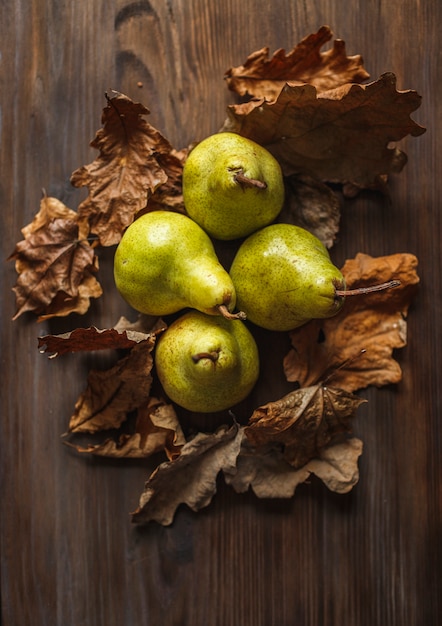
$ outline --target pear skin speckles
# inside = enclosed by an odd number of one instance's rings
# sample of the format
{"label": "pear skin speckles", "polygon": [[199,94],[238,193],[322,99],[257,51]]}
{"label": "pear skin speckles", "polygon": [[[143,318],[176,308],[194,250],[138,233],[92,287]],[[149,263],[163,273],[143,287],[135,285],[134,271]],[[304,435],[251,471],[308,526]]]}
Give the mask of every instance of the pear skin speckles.
{"label": "pear skin speckles", "polygon": [[190,153],[183,168],[183,198],[187,213],[193,219],[213,238],[227,240],[241,238],[273,222],[281,210],[284,202],[284,184],[280,165],[266,149],[252,141],[235,133],[222,132],[203,139]]}
{"label": "pear skin speckles", "polygon": [[184,215],[168,211],[153,211],[142,216],[132,223],[125,232],[117,248],[114,259],[114,277],[117,288],[124,299],[136,310],[149,315],[167,315],[189,307],[214,315],[219,314],[218,305],[226,305],[230,312],[235,308],[236,296],[232,281],[228,273],[219,262],[210,238],[194,221]]}
{"label": "pear skin speckles", "polygon": [[166,331],[160,335],[155,351],[155,362],[157,374],[165,392],[173,402],[191,411],[209,413],[224,410],[233,406],[245,398],[251,391],[257,380],[259,373],[259,356],[256,342],[247,327],[240,321],[232,321],[219,317],[209,316],[193,310],[185,314],[172,323]]}
{"label": "pear skin speckles", "polygon": [[339,269],[332,264],[327,248],[313,235],[302,228],[289,224],[273,224],[249,236],[241,245],[231,266],[230,273],[237,294],[237,306],[246,313],[247,319],[259,326],[271,330],[286,331],[297,327],[313,319],[330,317],[336,314],[341,307],[344,299],[336,297],[336,285],[344,285],[344,280]]}

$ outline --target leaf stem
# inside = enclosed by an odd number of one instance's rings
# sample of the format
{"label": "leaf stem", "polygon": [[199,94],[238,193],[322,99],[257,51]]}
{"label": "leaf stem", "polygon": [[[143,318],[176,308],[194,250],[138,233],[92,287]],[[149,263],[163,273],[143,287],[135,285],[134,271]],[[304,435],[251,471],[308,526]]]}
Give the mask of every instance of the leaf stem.
{"label": "leaf stem", "polygon": [[364,348],[357,353],[353,356],[346,359],[341,364],[336,367],[322,380],[321,384],[323,387],[327,385],[330,380],[340,371],[345,368],[346,368],[368,351]]}

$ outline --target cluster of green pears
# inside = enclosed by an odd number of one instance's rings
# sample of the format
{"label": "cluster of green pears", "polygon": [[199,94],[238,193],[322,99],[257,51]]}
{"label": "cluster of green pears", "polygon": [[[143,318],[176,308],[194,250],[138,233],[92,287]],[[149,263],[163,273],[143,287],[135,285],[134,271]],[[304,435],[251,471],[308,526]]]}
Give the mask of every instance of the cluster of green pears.
{"label": "cluster of green pears", "polygon": [[[155,352],[155,364],[158,377],[168,397],[180,406],[195,412],[215,412],[234,406],[250,393],[259,376],[259,356],[255,339],[243,321],[247,319],[258,326],[275,331],[290,330],[311,320],[335,315],[343,305],[345,284],[341,273],[332,263],[324,245],[308,231],[290,224],[274,223],[284,204],[284,181],[279,163],[265,148],[237,134],[224,132],[213,135],[200,142],[190,153],[183,169],[183,197],[187,215],[161,210],[144,214],[127,228],[117,248],[114,261],[114,275],[117,288],[125,300],[138,311],[155,316],[166,316],[187,309],[159,338]],[[229,272],[221,265],[211,239],[227,240],[242,239]]]}

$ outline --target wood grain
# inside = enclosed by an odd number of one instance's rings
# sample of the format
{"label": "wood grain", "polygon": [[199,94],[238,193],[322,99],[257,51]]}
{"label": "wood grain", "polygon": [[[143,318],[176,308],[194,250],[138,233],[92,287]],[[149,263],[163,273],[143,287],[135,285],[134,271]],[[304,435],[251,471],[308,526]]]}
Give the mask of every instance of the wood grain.
{"label": "wood grain", "polygon": [[[151,463],[84,459],[59,441],[90,367],[103,367],[107,357],[73,355],[50,361],[37,352],[37,336],[89,325],[110,326],[123,314],[130,315],[112,289],[111,250],[99,256],[105,294],[85,316],[37,324],[31,315],[13,322],[15,273],[12,263],[5,263],[1,276],[2,303],[1,472],[1,582],[3,626],[135,626],[144,625],[241,626],[381,626],[436,624],[442,619],[441,401],[441,193],[438,148],[442,143],[442,126],[439,29],[442,17],[441,3],[422,1],[350,0],[346,3],[254,0],[211,2],[204,0],[147,0],[131,3],[120,1],[17,0],[1,6],[1,257],[5,260],[20,237],[20,230],[37,212],[42,188],[74,208],[83,192],[70,188],[71,171],[95,158],[89,143],[99,125],[105,90],[116,89],[145,104],[151,110],[150,120],[178,149],[217,130],[224,120],[226,103],[234,101],[223,82],[224,70],[242,63],[250,52],[262,47],[290,49],[298,40],[327,23],[346,42],[348,54],[361,53],[373,79],[388,70],[398,75],[398,89],[416,89],[424,99],[414,118],[429,129],[424,136],[402,142],[410,160],[404,171],[390,181],[390,200],[366,192],[345,205],[339,241],[333,252],[337,264],[363,250],[373,256],[408,250],[418,256],[422,285],[409,317],[408,346],[397,355],[405,375],[397,387],[364,392],[370,402],[359,409],[354,431],[364,442],[359,485],[347,496],[332,494],[316,481],[301,486],[291,501],[261,502],[250,493],[239,496],[221,482],[211,506],[197,514],[181,508],[172,527],[132,527],[128,513],[135,508]],[[285,385],[279,365],[286,343],[282,338],[267,354],[264,383],[251,401],[279,396]]]}

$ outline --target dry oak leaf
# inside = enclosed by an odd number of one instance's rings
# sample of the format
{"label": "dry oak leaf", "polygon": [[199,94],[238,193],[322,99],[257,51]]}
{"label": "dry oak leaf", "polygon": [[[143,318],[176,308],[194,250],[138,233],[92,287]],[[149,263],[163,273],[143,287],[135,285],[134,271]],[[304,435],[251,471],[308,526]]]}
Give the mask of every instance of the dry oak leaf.
{"label": "dry oak leaf", "polygon": [[174,460],[160,464],[146,482],[137,510],[132,513],[132,522],[137,523],[147,523],[152,520],[164,525],[171,525],[178,506],[185,504],[195,512],[209,505],[217,489],[217,477],[220,471],[230,475],[236,471],[236,461],[240,451],[243,434],[243,429],[236,424],[230,427],[222,426],[216,432],[208,434],[199,433],[181,448],[181,454]]}
{"label": "dry oak leaf", "polygon": [[122,317],[119,321],[120,326],[109,329],[99,329],[95,327],[83,328],[78,328],[66,333],[55,335],[46,335],[38,338],[38,347],[41,353],[49,352],[51,358],[68,353],[83,351],[91,351],[109,349],[131,349],[135,344],[150,338],[150,333],[157,334],[165,329],[165,323],[155,325],[150,332],[138,330],[131,330],[128,323],[127,329],[123,328]]}
{"label": "dry oak leaf", "polygon": [[406,318],[411,301],[416,292],[419,279],[416,269],[418,261],[414,255],[405,252],[376,258],[360,253],[353,259],[347,260],[342,269],[348,289],[366,287],[397,279],[401,283],[399,287],[386,291],[357,296],[347,297],[342,309],[335,317],[324,320],[314,320],[290,333],[292,348],[283,361],[286,379],[297,383],[302,387],[308,387],[326,379],[332,381],[333,386],[351,392],[373,385],[378,387],[399,382],[402,376],[400,365],[392,356],[393,350],[406,346]]}
{"label": "dry oak leaf", "polygon": [[148,201],[147,207],[138,214],[140,215],[144,212],[155,210],[172,210],[178,212],[185,213],[182,190],[182,174],[184,163],[187,157],[188,150],[184,149],[180,151],[172,150],[170,153],[158,155],[158,162],[167,174],[167,181],[158,187]]}
{"label": "dry oak leaf", "polygon": [[20,230],[26,239],[35,232],[47,226],[53,220],[58,218],[65,219],[69,219],[77,222],[79,229],[79,238],[86,240],[89,234],[88,223],[79,221],[77,212],[68,207],[58,199],[54,197],[48,196],[43,191],[43,196],[40,202],[39,212],[35,214],[32,222]]}
{"label": "dry oak leaf", "polygon": [[163,167],[173,159],[173,169],[177,166],[172,147],[159,131],[145,121],[144,116],[149,114],[149,110],[140,103],[135,103],[125,95],[115,92],[115,96],[111,98],[107,96],[107,106],[103,109],[102,120],[103,126],[97,133],[90,145],[100,151],[99,155],[93,162],[78,169],[71,176],[71,183],[77,187],[87,186],[90,194],[78,207],[79,216],[88,220],[91,232],[97,235],[102,246],[110,246],[118,243],[124,230],[132,223],[137,213],[145,208],[149,198],[159,186],[167,182],[169,176]]}
{"label": "dry oak leaf", "polygon": [[[93,249],[84,234],[84,225],[77,220],[77,214],[66,208],[66,217],[51,217],[50,213],[39,213],[31,224],[24,228],[25,239],[17,243],[14,252],[10,255],[9,260],[15,259],[16,270],[19,275],[14,291],[16,296],[17,309],[13,319],[17,318],[26,311],[32,311],[43,316],[38,321],[51,317],[68,315],[73,312],[85,312],[89,306],[90,297],[100,297],[102,290],[94,275],[98,270],[98,260]],[[45,205],[52,200],[46,199],[41,202]]]}
{"label": "dry oak leaf", "polygon": [[231,68],[224,75],[229,88],[241,96],[248,94],[256,98],[262,98],[268,101],[272,101],[276,99],[286,83],[294,85],[308,83],[314,86],[319,91],[325,91],[346,83],[359,83],[369,78],[369,74],[363,66],[363,61],[360,55],[346,56],[345,42],[341,40],[335,40],[332,48],[325,52],[320,52],[321,47],[332,38],[332,32],[328,26],[322,26],[317,32],[304,37],[287,55],[283,49],[277,50],[269,60],[269,48],[265,47],[251,54],[242,66]]}
{"label": "dry oak leaf", "polygon": [[174,408],[169,404],[155,398],[150,398],[147,404],[138,409],[134,433],[129,434],[125,433],[120,435],[118,441],[108,439],[101,443],[95,444],[89,444],[85,447],[80,445],[71,444],[78,452],[114,458],[145,458],[164,450],[170,461],[180,455],[181,448],[186,442]]}
{"label": "dry oak leaf", "polygon": [[57,335],[46,335],[38,338],[38,347],[42,353],[47,352],[51,353],[49,358],[53,358],[68,353],[83,351],[91,351],[107,349],[127,349],[132,348],[135,343],[145,339],[145,335],[138,333],[118,332],[115,328],[109,329],[99,329],[95,327],[88,328],[78,328],[70,332]]}
{"label": "dry oak leaf", "polygon": [[397,148],[389,145],[409,135],[418,136],[426,131],[409,117],[420,106],[421,98],[415,91],[396,91],[396,76],[387,72],[377,80],[366,85],[349,84],[321,93],[312,85],[292,86],[287,83],[275,102],[267,103],[262,99],[228,107],[228,118],[221,130],[235,132],[249,138],[266,147],[278,160],[285,175],[304,173],[325,182],[349,184],[357,188],[385,187],[385,177],[392,173],[401,171],[406,162],[406,155]]}
{"label": "dry oak leaf", "polygon": [[155,344],[156,335],[152,334],[132,347],[128,355],[118,360],[114,366],[107,370],[90,370],[88,377],[86,390],[81,394],[76,403],[74,413],[70,418],[69,433],[94,433],[101,430],[117,428],[127,419],[129,413],[146,404],[149,399],[152,380],[151,372],[153,361],[151,353]]}
{"label": "dry oak leaf", "polygon": [[318,457],[311,460],[301,468],[296,469],[288,463],[279,449],[275,448],[270,448],[259,453],[248,445],[244,444],[238,457],[236,473],[226,476],[226,483],[230,484],[237,493],[242,493],[251,488],[258,498],[289,498],[293,496],[298,485],[308,480],[311,474],[316,475],[331,491],[342,494],[349,492],[359,480],[358,459],[362,452],[363,442],[356,438],[350,438],[342,442],[323,448],[319,453]]}
{"label": "dry oak leaf", "polygon": [[69,297],[63,292],[59,292],[49,306],[45,309],[45,313],[38,316],[37,322],[42,322],[55,317],[63,317],[75,313],[79,315],[83,315],[89,310],[91,298],[99,298],[103,292],[101,285],[92,274],[86,274],[83,280],[78,287],[78,294],[74,297]]}
{"label": "dry oak leaf", "polygon": [[334,441],[338,435],[351,432],[351,422],[359,405],[366,401],[356,396],[337,388],[320,385],[302,388],[289,393],[279,400],[271,402],[256,409],[250,418],[245,430],[246,438],[258,448],[273,443],[283,444],[283,457],[295,468],[300,468],[313,458],[317,457],[320,451]]}

